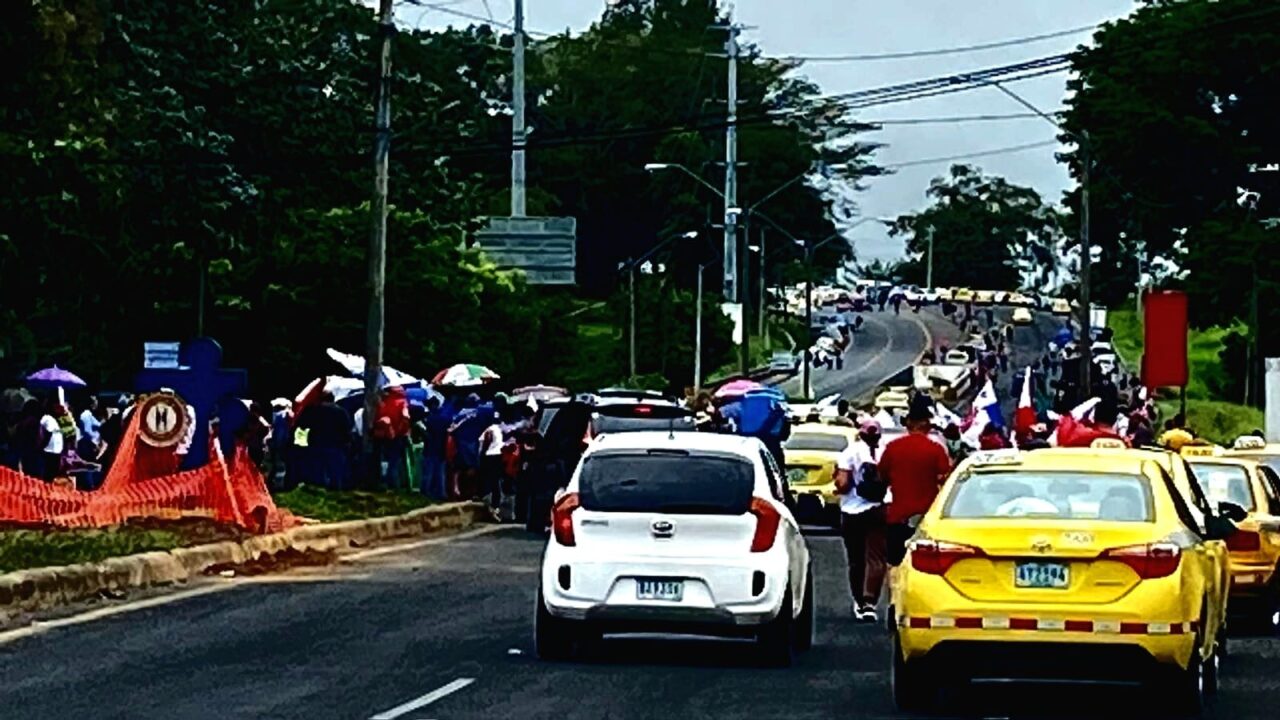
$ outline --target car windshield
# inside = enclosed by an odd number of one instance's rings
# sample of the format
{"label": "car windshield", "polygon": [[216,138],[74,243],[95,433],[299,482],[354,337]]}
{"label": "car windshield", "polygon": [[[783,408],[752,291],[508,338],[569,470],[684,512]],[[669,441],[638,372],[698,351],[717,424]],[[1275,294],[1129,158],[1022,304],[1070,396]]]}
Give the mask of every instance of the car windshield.
{"label": "car windshield", "polygon": [[785,444],[785,449],[799,451],[841,452],[847,448],[849,444],[848,438],[843,434],[825,433],[800,432],[792,434]]}
{"label": "car windshield", "polygon": [[943,517],[962,519],[993,518],[1052,518],[1117,522],[1150,522],[1153,516],[1150,486],[1145,478],[1138,475],[1056,471],[1020,471],[979,472],[961,479],[954,487],[944,506]]}
{"label": "car windshield", "polygon": [[1255,506],[1247,469],[1241,466],[1229,464],[1201,462],[1192,462],[1194,475],[1208,499],[1215,504],[1226,501],[1240,506],[1248,510],[1253,510]]}
{"label": "car windshield", "polygon": [[739,515],[748,511],[754,488],[754,467],[744,459],[727,457],[691,455],[687,453],[636,453],[598,454],[588,457],[583,465],[579,480],[579,491],[582,507],[588,510],[610,512],[685,513]]}

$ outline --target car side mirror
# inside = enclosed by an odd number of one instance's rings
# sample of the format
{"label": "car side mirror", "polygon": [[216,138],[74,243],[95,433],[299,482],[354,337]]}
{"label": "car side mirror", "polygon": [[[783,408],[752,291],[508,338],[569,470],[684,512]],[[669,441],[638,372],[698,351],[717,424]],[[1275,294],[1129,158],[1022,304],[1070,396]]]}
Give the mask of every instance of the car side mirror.
{"label": "car side mirror", "polygon": [[1224,517],[1234,523],[1238,523],[1244,521],[1247,517],[1247,511],[1241,506],[1235,503],[1227,501],[1220,501],[1218,504],[1219,513]]}

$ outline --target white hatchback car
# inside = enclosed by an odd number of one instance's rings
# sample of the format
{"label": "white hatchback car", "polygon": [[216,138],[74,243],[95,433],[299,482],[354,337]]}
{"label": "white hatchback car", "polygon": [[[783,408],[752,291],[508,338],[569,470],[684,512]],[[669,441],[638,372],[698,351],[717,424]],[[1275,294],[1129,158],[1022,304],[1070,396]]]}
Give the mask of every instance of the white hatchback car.
{"label": "white hatchback car", "polygon": [[814,617],[813,581],[807,544],[785,499],[784,479],[774,460],[760,440],[721,434],[685,432],[638,432],[601,437],[589,447],[570,483],[553,507],[552,534],[543,557],[535,620],[536,649],[541,659],[569,659],[581,645],[607,634],[646,633],[685,634],[756,639],[770,665],[785,666],[812,644]]}

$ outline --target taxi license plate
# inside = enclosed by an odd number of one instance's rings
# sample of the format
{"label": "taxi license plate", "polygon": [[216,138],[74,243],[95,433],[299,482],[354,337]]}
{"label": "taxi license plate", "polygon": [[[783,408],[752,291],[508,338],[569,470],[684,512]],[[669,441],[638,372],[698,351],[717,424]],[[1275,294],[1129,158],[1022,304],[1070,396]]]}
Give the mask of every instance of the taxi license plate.
{"label": "taxi license plate", "polygon": [[808,470],[801,468],[794,468],[787,471],[787,478],[788,482],[793,485],[806,483],[808,476]]}
{"label": "taxi license plate", "polygon": [[677,581],[647,579],[638,579],[636,583],[637,600],[655,600],[679,602],[683,595],[683,581]]}
{"label": "taxi license plate", "polygon": [[1069,584],[1069,566],[1061,563],[1027,562],[1015,564],[1015,586],[1022,588],[1066,588]]}

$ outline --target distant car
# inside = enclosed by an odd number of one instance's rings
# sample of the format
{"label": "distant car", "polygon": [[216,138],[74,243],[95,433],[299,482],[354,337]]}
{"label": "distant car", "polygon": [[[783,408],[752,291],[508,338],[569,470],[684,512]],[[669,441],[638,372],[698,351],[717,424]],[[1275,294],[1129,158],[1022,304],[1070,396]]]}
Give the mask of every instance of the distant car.
{"label": "distant car", "polygon": [[840,454],[857,440],[857,428],[820,423],[807,423],[794,427],[784,447],[786,462],[787,481],[795,498],[795,511],[802,522],[839,526],[839,498],[836,493],[834,481],[835,466]]}
{"label": "distant car", "polygon": [[994,304],[995,300],[995,293],[992,291],[979,290],[974,293],[973,299],[974,305],[981,305],[985,306]]}
{"label": "distant car", "polygon": [[1015,292],[1009,294],[1005,299],[1005,303],[1010,306],[1017,307],[1034,307],[1034,301],[1028,296],[1019,292]]}
{"label": "distant car", "polygon": [[1034,317],[1031,311],[1025,307],[1018,307],[1014,309],[1010,320],[1017,325],[1031,325],[1034,321]]}
{"label": "distant car", "polygon": [[954,291],[950,288],[938,288],[936,291],[938,302],[948,302],[954,300]]}
{"label": "distant car", "polygon": [[794,353],[787,351],[777,351],[772,354],[770,361],[770,371],[777,373],[793,373],[798,370],[799,360]]}
{"label": "distant car", "polygon": [[956,303],[964,303],[973,302],[975,298],[975,294],[974,291],[968,288],[955,288],[953,291],[953,298]]}
{"label": "distant car", "polygon": [[993,294],[993,303],[1002,305],[1009,304],[1008,299],[1012,294],[1007,291],[995,291]]}
{"label": "distant car", "polygon": [[545,661],[567,660],[606,634],[670,633],[753,639],[769,665],[790,666],[798,652],[811,648],[814,625],[814,602],[810,552],[786,500],[787,492],[781,471],[760,439],[723,434],[653,432],[610,436],[592,444],[552,511],[552,534],[543,553],[535,609],[534,631],[537,656]]}
{"label": "distant car", "polygon": [[1051,311],[1054,315],[1063,316],[1069,316],[1072,311],[1072,306],[1067,300],[1060,298],[1056,298],[1051,301]]}

